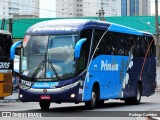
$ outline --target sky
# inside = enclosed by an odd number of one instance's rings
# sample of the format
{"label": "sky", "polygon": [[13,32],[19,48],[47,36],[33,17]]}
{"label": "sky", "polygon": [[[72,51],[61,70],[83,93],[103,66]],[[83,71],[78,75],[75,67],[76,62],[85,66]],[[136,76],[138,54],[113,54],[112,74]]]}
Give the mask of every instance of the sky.
{"label": "sky", "polygon": [[151,0],[151,15],[154,14],[155,14],[155,0]]}
{"label": "sky", "polygon": [[40,18],[52,18],[56,17],[56,9],[55,0],[40,0],[40,9],[41,7],[40,12]]}
{"label": "sky", "polygon": [[[56,8],[55,1],[57,0],[40,0],[40,9],[41,7],[40,11],[41,15],[40,13],[40,18],[56,17]],[[151,0],[151,15],[155,15],[155,0]],[[159,6],[159,16],[160,14],[160,1],[159,4],[158,8]]]}
{"label": "sky", "polygon": [[[151,0],[151,15],[155,15],[155,0]],[[160,16],[160,1],[158,0],[159,1],[158,4],[158,12]]]}

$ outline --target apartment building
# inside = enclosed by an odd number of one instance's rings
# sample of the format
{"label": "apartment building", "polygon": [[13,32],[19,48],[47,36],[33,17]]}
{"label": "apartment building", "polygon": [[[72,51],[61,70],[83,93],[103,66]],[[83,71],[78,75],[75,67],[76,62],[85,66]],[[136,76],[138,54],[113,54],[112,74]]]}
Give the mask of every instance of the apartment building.
{"label": "apartment building", "polygon": [[26,17],[30,16],[39,17],[39,0],[0,0],[0,6],[3,6],[1,7],[0,8],[0,18],[9,18],[18,17],[16,16],[20,17],[22,14],[23,18],[25,15]]}

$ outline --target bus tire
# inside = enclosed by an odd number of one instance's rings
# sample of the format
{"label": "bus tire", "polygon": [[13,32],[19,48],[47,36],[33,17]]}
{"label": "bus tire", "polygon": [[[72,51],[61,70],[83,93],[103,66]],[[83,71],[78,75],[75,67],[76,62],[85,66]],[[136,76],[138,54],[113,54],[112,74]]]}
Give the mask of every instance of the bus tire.
{"label": "bus tire", "polygon": [[94,109],[96,107],[96,103],[98,98],[97,93],[95,87],[92,88],[92,93],[91,100],[90,101],[86,101],[85,103],[85,107],[88,109]]}
{"label": "bus tire", "polygon": [[137,85],[136,93],[135,97],[129,98],[127,98],[125,99],[125,103],[128,104],[136,105],[140,104],[142,92],[142,89],[140,84]]}
{"label": "bus tire", "polygon": [[103,107],[104,104],[104,100],[98,100],[96,104],[97,107]]}
{"label": "bus tire", "polygon": [[41,109],[44,110],[48,110],[50,106],[50,102],[48,101],[40,101],[39,104]]}

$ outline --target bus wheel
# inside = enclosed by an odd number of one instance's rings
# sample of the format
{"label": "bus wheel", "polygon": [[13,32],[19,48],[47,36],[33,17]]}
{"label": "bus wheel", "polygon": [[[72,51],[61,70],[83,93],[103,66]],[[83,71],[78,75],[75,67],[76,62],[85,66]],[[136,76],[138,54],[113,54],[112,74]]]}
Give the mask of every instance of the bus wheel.
{"label": "bus wheel", "polygon": [[104,100],[98,100],[96,104],[97,107],[103,107],[104,104]]}
{"label": "bus wheel", "polygon": [[50,102],[48,101],[40,101],[39,104],[42,110],[48,110],[50,106]]}
{"label": "bus wheel", "polygon": [[96,90],[93,86],[91,99],[92,100],[85,102],[85,107],[88,109],[94,109],[96,107],[97,97],[98,99],[97,95]]}
{"label": "bus wheel", "polygon": [[137,86],[136,92],[136,96],[134,98],[133,96],[132,102],[133,100],[133,104],[140,104],[142,92],[142,89],[139,83]]}
{"label": "bus wheel", "polygon": [[140,84],[137,85],[136,93],[135,97],[130,98],[126,98],[125,101],[126,104],[130,104],[135,105],[140,104],[142,92],[142,89]]}

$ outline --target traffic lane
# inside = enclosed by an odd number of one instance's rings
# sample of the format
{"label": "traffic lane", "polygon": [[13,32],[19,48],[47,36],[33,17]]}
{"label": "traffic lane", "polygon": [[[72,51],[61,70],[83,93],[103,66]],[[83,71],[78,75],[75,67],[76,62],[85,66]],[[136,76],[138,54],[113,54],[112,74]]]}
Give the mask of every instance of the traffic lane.
{"label": "traffic lane", "polygon": [[[145,102],[145,101],[140,103],[139,105],[127,105],[123,102],[125,101],[113,100],[108,100],[110,101],[105,101],[105,103],[102,107],[96,108],[90,111],[129,111],[127,110],[134,111],[149,111],[153,110],[160,109],[160,102],[150,101]],[[37,102],[29,102],[25,103],[21,102],[16,102],[14,103],[0,103],[0,111],[38,111],[42,111],[39,106],[39,103]],[[89,111],[85,109],[84,103],[77,104],[71,103],[65,103],[59,104],[51,103],[50,110],[49,108],[48,112],[52,111],[50,112],[65,111],[63,112],[68,111],[72,112],[77,111]],[[142,99],[147,99],[146,97]]]}
{"label": "traffic lane", "polygon": [[[128,109],[133,111],[138,109],[139,110],[143,111],[145,109],[140,109],[146,107],[147,108],[146,110],[151,110],[147,107],[149,106],[154,109],[158,109],[160,105],[160,103],[148,102],[141,102],[141,104],[137,105],[126,105],[123,101],[111,100],[110,101],[106,101],[102,107],[96,108],[92,110],[86,110],[84,103],[77,104],[71,103],[65,103],[59,104],[51,103],[50,109],[46,111],[50,112],[63,111],[65,112],[66,111],[74,112],[72,111],[127,111]],[[39,103],[37,102],[25,102],[27,103],[20,102],[17,102],[13,103],[0,103],[0,111],[42,111],[39,106]],[[131,108],[133,109],[130,109]]]}

